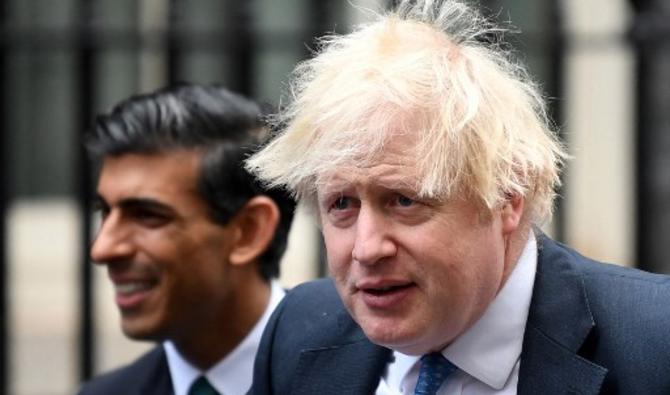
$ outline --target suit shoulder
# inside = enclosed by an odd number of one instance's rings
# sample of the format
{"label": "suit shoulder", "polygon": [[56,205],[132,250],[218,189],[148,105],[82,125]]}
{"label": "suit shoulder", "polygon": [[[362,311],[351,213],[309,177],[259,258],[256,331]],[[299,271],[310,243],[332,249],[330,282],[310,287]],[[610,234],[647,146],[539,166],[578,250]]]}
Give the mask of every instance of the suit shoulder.
{"label": "suit shoulder", "polygon": [[336,349],[353,344],[370,344],[359,326],[354,322],[342,303],[331,279],[323,279],[302,284],[289,291],[275,311],[264,332],[255,362],[254,373],[253,394],[288,393],[295,380],[303,379],[295,376],[304,354],[326,349]]}
{"label": "suit shoulder", "polygon": [[[360,340],[363,335],[346,310],[339,296],[331,279],[321,279],[302,284],[289,291],[274,313],[269,326],[271,331],[282,339],[280,347],[299,349],[318,347],[323,344],[338,343]],[[302,336],[293,336],[298,332]]]}
{"label": "suit shoulder", "polygon": [[331,279],[320,279],[298,285],[288,292],[283,302],[285,313],[297,313],[301,315],[321,315],[325,313],[336,312],[342,310],[343,306],[340,298]]}
{"label": "suit shoulder", "polygon": [[650,287],[662,291],[670,292],[670,276],[664,274],[660,274],[648,272],[634,268],[607,263],[599,262],[587,259],[583,267],[583,274],[586,281],[604,283],[624,283],[629,282],[633,284],[637,284],[638,288]]}
{"label": "suit shoulder", "polygon": [[634,300],[638,303],[643,303],[666,309],[670,308],[667,301],[670,296],[670,275],[653,273],[629,267],[596,261],[582,256],[573,251],[574,255],[580,260],[578,267],[587,289],[593,297],[597,293],[611,300],[610,304],[615,300],[622,298],[628,298]]}
{"label": "suit shoulder", "polygon": [[571,262],[568,266],[578,271],[580,275],[584,280],[586,286],[600,288],[604,291],[619,292],[614,286],[627,284],[631,289],[643,292],[650,291],[654,293],[660,292],[666,294],[670,293],[670,275],[652,273],[629,267],[597,261],[582,255],[578,252],[562,244],[543,237],[541,246],[542,254],[546,255],[550,260]]}
{"label": "suit shoulder", "polygon": [[624,317],[628,317],[631,326],[646,325],[648,330],[654,327],[664,328],[664,332],[670,329],[670,280],[670,276],[646,272],[637,269],[592,261],[585,261],[582,266],[583,279],[587,297],[595,315],[602,317],[610,313],[614,325],[616,321],[622,322]]}
{"label": "suit shoulder", "polygon": [[[551,259],[562,262],[561,269],[577,273],[583,284],[583,292],[603,343],[619,341],[624,338],[628,346],[640,344],[638,348],[653,351],[665,350],[670,353],[670,344],[666,340],[666,335],[670,327],[670,276],[646,272],[638,269],[600,262],[585,257],[566,246],[554,242],[546,244],[547,248],[543,253],[551,255]],[[641,332],[644,336],[640,337]]]}
{"label": "suit shoulder", "polygon": [[137,385],[163,365],[167,370],[167,362],[162,345],[158,345],[146,353],[141,356],[130,364],[100,375],[85,383],[81,387],[79,391],[79,395],[96,395],[129,394],[137,391]]}

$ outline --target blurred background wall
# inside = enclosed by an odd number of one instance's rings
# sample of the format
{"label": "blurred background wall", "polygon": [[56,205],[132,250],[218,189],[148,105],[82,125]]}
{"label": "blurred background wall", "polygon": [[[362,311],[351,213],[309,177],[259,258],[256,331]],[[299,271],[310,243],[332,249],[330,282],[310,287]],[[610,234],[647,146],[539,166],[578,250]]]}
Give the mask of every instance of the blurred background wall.
{"label": "blurred background wall", "polygon": [[[356,24],[373,16],[367,9],[383,9],[392,3],[387,0],[0,0],[0,279],[0,393],[26,395],[72,394],[81,380],[129,361],[149,345],[127,341],[119,331],[117,314],[104,270],[92,266],[86,256],[95,225],[88,202],[94,183],[82,153],[80,139],[95,113],[134,93],[145,92],[175,81],[222,82],[238,92],[278,105],[287,75],[298,60],[308,57],[315,37],[326,32],[346,33]],[[523,32],[511,38],[519,55],[526,61],[551,100],[553,116],[574,159],[568,165],[555,220],[545,227],[548,232],[594,258],[670,273],[670,260],[665,258],[665,246],[670,240],[670,28],[670,6],[666,0],[480,0],[487,13],[518,27]],[[319,236],[310,218],[298,216],[283,265],[282,284],[289,286],[325,273]]]}

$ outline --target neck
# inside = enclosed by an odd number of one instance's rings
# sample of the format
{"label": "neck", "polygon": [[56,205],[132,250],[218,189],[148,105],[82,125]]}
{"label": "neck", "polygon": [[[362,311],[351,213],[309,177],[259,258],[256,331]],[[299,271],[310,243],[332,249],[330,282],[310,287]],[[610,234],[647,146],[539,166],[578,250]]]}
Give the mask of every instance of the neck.
{"label": "neck", "polygon": [[[510,235],[506,241],[505,258],[505,266],[502,284],[504,284],[516,266],[528,240],[532,226],[528,223],[523,223],[517,230]],[[500,289],[502,289],[501,285]]]}
{"label": "neck", "polygon": [[189,362],[203,371],[207,370],[224,358],[242,342],[256,324],[263,314],[269,303],[270,295],[270,285],[254,272],[252,276],[241,276],[249,278],[237,278],[230,281],[237,285],[228,298],[228,302],[223,304],[217,312],[211,311],[207,318],[195,325],[193,331],[180,338],[173,338],[172,340],[178,350]]}

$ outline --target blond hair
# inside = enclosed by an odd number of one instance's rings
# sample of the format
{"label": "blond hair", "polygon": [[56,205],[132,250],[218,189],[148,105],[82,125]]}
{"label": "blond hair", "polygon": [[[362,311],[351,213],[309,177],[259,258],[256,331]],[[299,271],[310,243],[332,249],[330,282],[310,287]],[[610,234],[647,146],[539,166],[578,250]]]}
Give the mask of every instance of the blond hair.
{"label": "blond hair", "polygon": [[530,219],[537,223],[550,216],[556,187],[560,184],[559,173],[566,154],[551,128],[543,98],[523,67],[491,39],[504,32],[460,1],[402,1],[396,10],[388,13],[346,35],[334,35],[322,38],[316,56],[298,65],[293,74],[288,105],[275,120],[283,129],[265,148],[247,161],[246,167],[271,186],[285,185],[301,200],[310,200],[315,196],[321,177],[342,166],[363,166],[379,160],[386,143],[400,134],[413,136],[415,144],[407,148],[416,161],[419,176],[414,186],[420,197],[444,199],[463,194],[479,199],[489,210],[512,195],[524,196]]}

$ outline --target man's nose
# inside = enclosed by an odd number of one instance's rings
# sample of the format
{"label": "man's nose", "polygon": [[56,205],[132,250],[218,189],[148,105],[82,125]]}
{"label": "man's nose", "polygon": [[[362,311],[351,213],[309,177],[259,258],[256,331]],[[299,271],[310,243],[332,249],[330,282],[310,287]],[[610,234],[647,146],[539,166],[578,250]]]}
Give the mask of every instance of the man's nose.
{"label": "man's nose", "polygon": [[92,262],[104,264],[127,259],[134,253],[134,248],[132,243],[130,230],[128,229],[128,225],[124,224],[121,217],[116,212],[111,212],[103,221],[91,248],[90,254]]}
{"label": "man's nose", "polygon": [[356,233],[354,245],[352,252],[352,258],[359,263],[366,265],[371,265],[377,263],[385,258],[391,257],[395,255],[397,251],[397,246],[395,241],[392,236],[392,225],[390,219],[383,213],[370,208],[362,207],[356,222]]}

